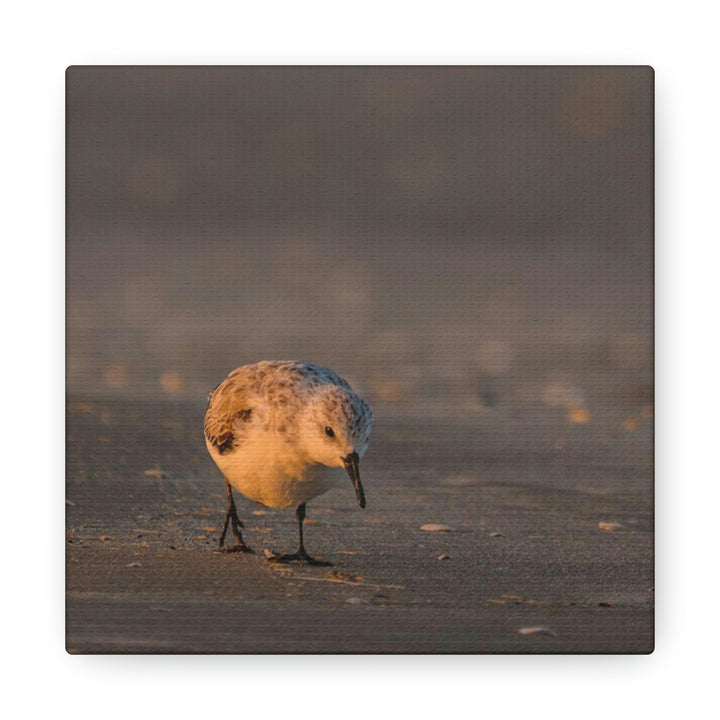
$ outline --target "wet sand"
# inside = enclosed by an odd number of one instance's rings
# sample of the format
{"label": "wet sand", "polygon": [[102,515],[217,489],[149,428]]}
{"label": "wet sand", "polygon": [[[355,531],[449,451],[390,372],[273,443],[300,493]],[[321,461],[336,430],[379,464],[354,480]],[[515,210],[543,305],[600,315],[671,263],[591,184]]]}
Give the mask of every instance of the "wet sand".
{"label": "wet sand", "polygon": [[[368,504],[365,511],[356,506],[351,484],[309,503],[305,537],[309,553],[332,562],[333,568],[269,565],[262,551],[293,551],[297,541],[293,510],[268,510],[240,499],[239,509],[254,556],[215,553],[225,507],[223,482],[204,449],[201,432],[204,403],[184,401],[139,401],[77,396],[68,398],[67,511],[67,650],[72,653],[643,653],[653,650],[653,484],[651,419],[624,429],[621,414],[599,413],[590,422],[570,423],[565,415],[545,408],[497,409],[458,413],[436,412],[431,418],[404,407],[379,407],[371,446],[361,468]],[[420,530],[429,523],[447,526],[446,532]],[[541,628],[524,635],[520,629]]]}

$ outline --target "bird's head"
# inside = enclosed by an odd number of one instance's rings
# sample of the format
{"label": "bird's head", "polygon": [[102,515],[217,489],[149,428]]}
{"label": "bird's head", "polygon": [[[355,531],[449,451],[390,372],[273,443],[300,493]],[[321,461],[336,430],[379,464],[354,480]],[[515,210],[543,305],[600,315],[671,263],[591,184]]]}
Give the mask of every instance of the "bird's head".
{"label": "bird's head", "polygon": [[301,435],[303,446],[310,461],[330,467],[344,467],[353,483],[359,505],[365,508],[365,499],[359,473],[359,461],[366,452],[374,420],[370,407],[364,400],[352,392],[336,385],[329,384],[318,387],[302,412]]}

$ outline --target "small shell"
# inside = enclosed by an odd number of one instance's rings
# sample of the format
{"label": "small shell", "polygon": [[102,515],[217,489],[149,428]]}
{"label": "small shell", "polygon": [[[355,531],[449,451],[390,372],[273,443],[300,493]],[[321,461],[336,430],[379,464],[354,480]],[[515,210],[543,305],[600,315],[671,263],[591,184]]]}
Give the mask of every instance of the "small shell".
{"label": "small shell", "polygon": [[619,529],[623,527],[620,523],[615,522],[603,521],[599,521],[598,524],[598,529],[606,531],[613,531]]}
{"label": "small shell", "polygon": [[517,630],[519,634],[528,636],[535,635],[546,635],[556,637],[556,632],[551,629],[551,628],[543,626],[533,626],[529,627],[522,627]]}
{"label": "small shell", "polygon": [[435,532],[453,532],[456,530],[449,526],[441,524],[431,523],[426,523],[420,527],[420,531]]}
{"label": "small shell", "polygon": [[350,597],[345,600],[346,605],[347,604],[354,605],[369,605],[368,601],[358,597]]}
{"label": "small shell", "polygon": [[149,469],[144,471],[144,476],[151,477],[157,479],[164,479],[167,477],[166,473],[161,470],[157,469]]}

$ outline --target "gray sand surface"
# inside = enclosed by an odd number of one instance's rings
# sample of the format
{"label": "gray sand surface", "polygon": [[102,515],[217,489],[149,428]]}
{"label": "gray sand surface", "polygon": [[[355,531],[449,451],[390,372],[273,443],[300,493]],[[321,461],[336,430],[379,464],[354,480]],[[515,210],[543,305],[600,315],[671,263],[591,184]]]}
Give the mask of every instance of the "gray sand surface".
{"label": "gray sand surface", "polygon": [[[505,408],[428,416],[399,407],[376,407],[376,427],[361,470],[368,503],[365,511],[356,506],[350,481],[346,491],[333,491],[309,504],[305,543],[310,553],[333,562],[333,568],[269,565],[262,550],[293,551],[297,540],[293,510],[267,510],[237,498],[246,538],[256,555],[232,555],[214,552],[226,507],[222,478],[206,454],[202,439],[203,402],[70,397],[68,401],[67,533],[67,650],[72,653],[280,653],[444,653],[467,652],[541,653],[647,653],[653,650],[653,516],[652,419],[624,429],[621,409],[597,413],[589,423],[569,423],[563,413],[530,407],[515,411]],[[420,530],[428,522],[449,527],[447,532]],[[543,628],[523,635],[521,628]]]}

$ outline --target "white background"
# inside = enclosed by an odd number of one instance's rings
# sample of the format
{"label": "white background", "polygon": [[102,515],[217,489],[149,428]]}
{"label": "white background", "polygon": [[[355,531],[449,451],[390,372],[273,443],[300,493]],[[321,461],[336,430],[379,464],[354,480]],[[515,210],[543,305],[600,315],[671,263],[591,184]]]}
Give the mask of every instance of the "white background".
{"label": "white background", "polygon": [[[715,705],[719,633],[717,531],[719,473],[717,465],[718,389],[717,371],[718,243],[717,23],[710,3],[692,1],[677,5],[612,0],[601,4],[553,1],[492,3],[364,2],[349,6],[338,2],[127,2],[118,4],[83,2],[13,4],[3,9],[2,86],[2,320],[5,331],[2,372],[3,491],[2,496],[3,705],[16,717],[35,717],[44,712],[78,718],[172,717],[177,718],[472,716],[493,719],[531,717],[606,718],[646,717],[659,712],[704,716]],[[656,70],[656,287],[657,341],[656,652],[649,656],[482,656],[362,657],[232,656],[176,657],[68,656],[64,645],[64,69],[71,64],[649,64]]]}

